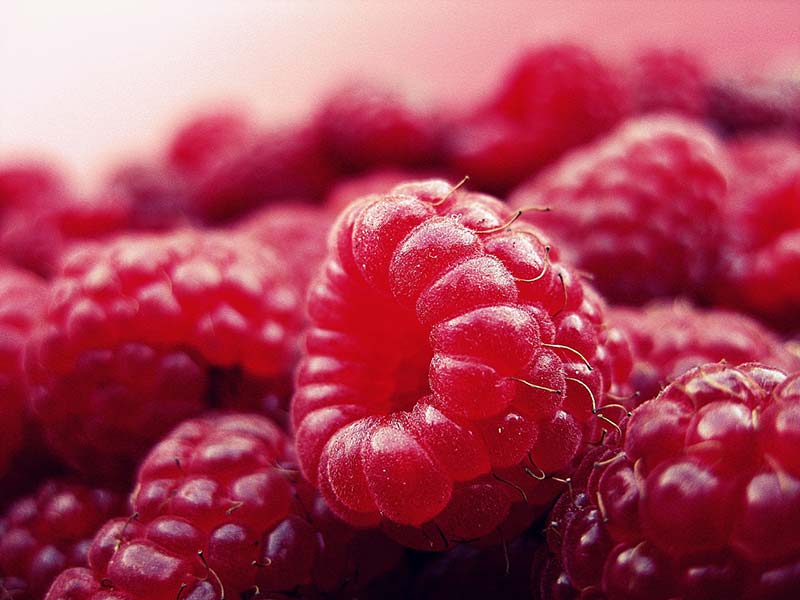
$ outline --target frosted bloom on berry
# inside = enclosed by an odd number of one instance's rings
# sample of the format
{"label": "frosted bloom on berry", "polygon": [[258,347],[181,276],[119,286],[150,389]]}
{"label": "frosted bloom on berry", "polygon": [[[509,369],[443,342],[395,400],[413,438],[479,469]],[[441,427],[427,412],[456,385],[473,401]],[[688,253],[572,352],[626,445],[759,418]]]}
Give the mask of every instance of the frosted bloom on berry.
{"label": "frosted bloom on berry", "polygon": [[299,458],[305,475],[318,486],[334,512],[349,523],[419,530],[427,525],[451,540],[488,536],[508,515],[510,505],[520,499],[521,486],[508,484],[519,475],[529,488],[540,482],[522,472],[528,463],[552,473],[566,467],[598,421],[596,411],[615,376],[604,329],[602,304],[557,259],[557,251],[546,247],[533,227],[513,228],[514,212],[492,197],[464,192],[441,180],[399,185],[386,194],[367,197],[346,208],[331,232],[329,250],[321,274],[310,290],[308,307],[311,324],[305,336],[305,355],[297,372],[292,408]]}

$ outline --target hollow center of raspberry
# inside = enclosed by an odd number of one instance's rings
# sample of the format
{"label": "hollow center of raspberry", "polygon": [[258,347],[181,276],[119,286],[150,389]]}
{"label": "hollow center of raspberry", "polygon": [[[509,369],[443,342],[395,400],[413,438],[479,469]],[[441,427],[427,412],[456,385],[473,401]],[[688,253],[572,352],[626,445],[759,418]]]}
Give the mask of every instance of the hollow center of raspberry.
{"label": "hollow center of raspberry", "polygon": [[394,388],[391,398],[392,412],[406,411],[411,410],[416,403],[423,397],[431,393],[428,374],[429,367],[432,356],[432,351],[425,336],[414,336],[414,343],[410,344],[410,353],[401,357],[395,366],[393,375],[394,383]]}

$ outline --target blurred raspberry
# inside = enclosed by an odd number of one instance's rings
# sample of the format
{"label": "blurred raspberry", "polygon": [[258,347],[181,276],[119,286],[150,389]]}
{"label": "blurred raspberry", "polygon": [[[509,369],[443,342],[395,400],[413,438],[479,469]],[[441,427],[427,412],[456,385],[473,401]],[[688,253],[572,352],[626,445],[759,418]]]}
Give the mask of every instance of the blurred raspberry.
{"label": "blurred raspberry", "polygon": [[0,519],[0,587],[15,600],[35,600],[44,597],[51,583],[60,572],[66,568],[86,566],[88,548],[95,534],[106,520],[126,512],[124,499],[113,492],[64,480],[49,480],[42,484],[34,494],[17,500]]}
{"label": "blurred raspberry", "polygon": [[315,275],[325,254],[328,231],[333,222],[335,215],[319,206],[313,206],[296,203],[277,203],[266,207],[239,221],[234,228],[236,232],[249,236],[261,244],[273,248],[289,276],[293,280],[300,295],[304,298],[310,282]]}
{"label": "blurred raspberry", "polygon": [[227,155],[195,178],[189,200],[191,212],[204,221],[214,223],[233,220],[256,208],[272,201],[299,198],[320,202],[336,173],[323,149],[318,131],[312,127],[290,127],[256,135],[246,144]]}
{"label": "blurred raspberry", "polygon": [[187,184],[175,173],[158,164],[134,163],[121,165],[108,178],[100,194],[113,198],[128,208],[128,218],[127,229],[140,230],[162,230],[177,226],[184,221],[187,210]]}
{"label": "blurred raspberry", "polygon": [[734,368],[721,364],[700,366],[677,379],[657,398],[640,405],[626,423],[623,447],[599,446],[586,454],[572,479],[571,490],[563,495],[550,514],[547,538],[551,554],[534,561],[533,594],[543,600],[573,598],[628,600],[706,599],[794,599],[800,589],[800,466],[795,449],[800,435],[800,373],[789,376],[753,362]]}
{"label": "blurred raspberry", "polygon": [[640,112],[653,112],[674,111],[691,117],[702,118],[706,113],[706,103],[707,71],[697,55],[681,50],[673,50],[653,48],[641,52],[634,57],[630,75],[636,110]]}
{"label": "blurred raspberry", "polygon": [[12,458],[23,446],[23,434],[27,426],[27,402],[28,392],[23,374],[23,358],[24,350],[33,329],[41,318],[46,308],[47,288],[45,283],[36,276],[8,265],[0,265],[0,420],[4,424],[0,442],[0,498],[17,491],[7,487],[9,482],[5,480]]}
{"label": "blurred raspberry", "polygon": [[730,365],[756,361],[787,372],[800,371],[800,356],[793,355],[776,335],[758,322],[742,314],[720,309],[697,309],[686,302],[654,303],[642,308],[610,308],[609,321],[624,332],[630,341],[634,357],[634,365],[630,380],[630,386],[640,394],[634,400],[638,404],[656,396],[660,389],[690,369],[705,363],[726,360]]}
{"label": "blurred raspberry", "polygon": [[169,143],[167,153],[167,162],[171,167],[188,176],[195,176],[208,170],[216,163],[235,153],[247,144],[255,134],[255,127],[243,113],[227,110],[203,113],[187,121],[177,129]]}
{"label": "blurred raspberry", "polygon": [[721,236],[721,210],[728,187],[728,168],[724,149],[710,132],[693,122],[674,116],[650,116],[628,121],[606,138],[570,154],[547,172],[523,185],[514,192],[509,201],[514,207],[552,207],[550,214],[530,213],[522,218],[536,225],[556,242],[567,260],[589,273],[598,289],[614,302],[632,304],[663,296],[698,295],[707,287],[715,265]]}
{"label": "blurred raspberry", "polygon": [[781,136],[742,138],[728,145],[734,168],[723,224],[725,232],[720,273],[715,298],[718,303],[754,313],[780,330],[787,331],[800,326],[800,279],[791,275],[800,271],[800,143]]}
{"label": "blurred raspberry", "polygon": [[435,161],[437,147],[436,128],[432,118],[413,108],[399,94],[371,83],[360,82],[348,85],[331,94],[323,103],[313,120],[320,133],[322,145],[329,154],[331,162],[344,172],[350,173],[383,167],[410,168],[426,167]]}
{"label": "blurred raspberry", "polygon": [[27,362],[34,411],[55,451],[70,465],[105,482],[123,482],[152,443],[178,422],[214,406],[236,406],[280,413],[289,391],[289,378],[297,354],[296,337],[302,318],[298,293],[273,251],[243,236],[183,231],[168,234],[121,237],[111,243],[82,246],[70,254],[51,286],[47,313],[31,344]]}

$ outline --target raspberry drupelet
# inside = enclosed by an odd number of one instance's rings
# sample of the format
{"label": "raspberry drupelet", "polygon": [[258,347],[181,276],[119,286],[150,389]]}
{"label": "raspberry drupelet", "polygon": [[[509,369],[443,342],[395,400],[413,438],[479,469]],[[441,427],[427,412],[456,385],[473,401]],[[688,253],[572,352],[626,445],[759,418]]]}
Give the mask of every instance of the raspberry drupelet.
{"label": "raspberry drupelet", "polygon": [[558,501],[549,518],[548,543],[551,552],[534,561],[533,593],[542,600],[589,598],[622,600],[705,599],[790,600],[800,592],[800,464],[796,450],[800,434],[800,373],[789,375],[754,362],[732,367],[719,363],[696,367],[673,382],[658,397],[638,407],[624,426],[624,442],[619,446],[598,446],[586,454],[572,479],[570,490]]}
{"label": "raspberry drupelet", "polygon": [[440,179],[397,186],[386,195],[366,197],[347,208],[333,228],[322,272],[310,289],[308,307],[311,324],[305,336],[305,354],[298,369],[292,411],[300,463],[307,478],[316,485],[337,515],[355,525],[383,524],[389,530],[426,530],[447,541],[480,538],[492,533],[508,515],[511,503],[536,495],[508,482],[519,474],[534,489],[540,482],[523,471],[553,473],[566,467],[601,420],[605,390],[628,373],[611,359],[613,345],[603,325],[603,305],[557,258],[557,250],[546,247],[533,227],[513,228],[516,213],[492,197],[467,192]]}
{"label": "raspberry drupelet", "polygon": [[634,364],[629,383],[636,396],[630,398],[638,404],[655,397],[664,386],[690,369],[702,364],[724,360],[733,365],[756,361],[787,372],[800,371],[800,357],[794,355],[776,334],[751,317],[730,310],[697,308],[685,301],[653,302],[645,307],[611,307],[608,312],[608,321],[625,333],[630,343]]}
{"label": "raspberry drupelet", "polygon": [[364,583],[390,570],[401,558],[401,549],[375,531],[358,532],[335,521],[311,488],[299,479],[293,465],[289,438],[267,419],[257,415],[212,415],[182,423],[153,449],[141,465],[131,501],[132,515],[107,522],[99,531],[88,550],[89,568],[67,570],[53,583],[47,598],[146,600],[204,599],[273,597],[281,592],[304,594],[303,590],[332,590]]}
{"label": "raspberry drupelet", "polygon": [[536,205],[552,207],[552,213],[535,222],[562,248],[565,259],[590,273],[599,291],[614,303],[636,304],[658,297],[681,295],[700,295],[709,284],[721,236],[721,209],[728,188],[729,170],[724,149],[712,133],[696,123],[676,116],[654,115],[628,121],[607,137],[566,157],[550,170],[519,187],[508,200],[515,206]]}
{"label": "raspberry drupelet", "polygon": [[125,236],[106,244],[86,245],[71,253],[50,289],[48,307],[44,320],[33,336],[26,359],[34,412],[56,454],[73,467],[104,482],[118,482],[129,474],[151,444],[182,420],[213,407],[236,407],[278,412],[287,408],[291,372],[297,355],[296,338],[302,321],[299,294],[273,251],[243,236],[185,230],[161,235]]}
{"label": "raspberry drupelet", "polygon": [[86,567],[88,549],[93,537],[108,519],[127,513],[124,498],[112,491],[87,486],[73,481],[55,479],[46,481],[32,495],[16,500],[0,519],[0,589],[4,589],[14,600],[34,600],[43,598],[52,582],[60,572],[69,567]]}

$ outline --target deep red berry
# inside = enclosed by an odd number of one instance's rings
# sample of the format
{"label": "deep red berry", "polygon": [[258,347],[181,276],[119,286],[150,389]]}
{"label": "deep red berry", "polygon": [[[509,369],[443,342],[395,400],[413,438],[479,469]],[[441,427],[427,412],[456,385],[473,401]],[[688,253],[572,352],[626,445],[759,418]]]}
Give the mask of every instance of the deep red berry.
{"label": "deep red berry", "polygon": [[694,308],[686,302],[652,303],[644,308],[613,308],[609,310],[609,321],[624,332],[629,340],[634,357],[634,364],[629,386],[639,394],[631,402],[638,404],[652,398],[666,385],[690,369],[705,363],[725,360],[732,365],[756,361],[787,372],[800,370],[800,358],[789,351],[775,334],[749,316],[727,310]]}
{"label": "deep red berry", "polygon": [[[29,339],[32,331],[45,310],[47,290],[45,283],[36,276],[8,265],[1,265],[0,270],[0,422],[2,422],[2,435],[0,435],[0,478],[5,476],[13,456],[18,452],[23,443],[23,433],[26,426],[28,393],[23,372],[23,361],[25,346]],[[0,497],[5,497],[10,490],[0,491]]]}
{"label": "deep red berry", "polygon": [[790,376],[753,362],[735,368],[720,364],[705,365],[685,373],[655,398],[636,408],[626,425],[623,447],[598,447],[586,454],[572,481],[572,489],[558,501],[549,519],[548,542],[553,558],[534,564],[534,592],[543,599],[582,598],[637,600],[720,598],[743,599],[793,599],[800,590],[800,467],[795,447],[800,435],[800,372]]}
{"label": "deep red berry", "polygon": [[325,254],[328,231],[335,217],[332,212],[319,207],[294,203],[276,203],[255,212],[235,225],[235,231],[248,236],[260,243],[273,249],[285,268],[288,275],[295,283],[296,288],[303,297]]}
{"label": "deep red berry", "polygon": [[271,201],[298,198],[312,200],[320,200],[334,176],[335,172],[322,148],[318,132],[313,128],[288,128],[256,135],[249,142],[223,158],[197,176],[189,196],[190,211],[202,220],[212,223],[229,221]]}
{"label": "deep red berry", "polygon": [[686,51],[653,48],[641,52],[634,57],[630,75],[635,107],[638,112],[654,112],[673,111],[692,117],[701,118],[705,116],[706,108],[707,73],[698,56]]}
{"label": "deep red berry", "polygon": [[37,203],[51,196],[62,193],[66,185],[61,175],[54,167],[42,162],[31,161],[29,162],[17,162],[0,165],[0,212],[4,211],[10,207],[21,207],[33,203]]}
{"label": "deep red berry", "polygon": [[586,142],[610,129],[627,114],[630,108],[629,94],[621,77],[601,61],[588,49],[572,44],[554,44],[533,49],[521,56],[502,82],[492,105],[499,113],[522,124],[537,137],[540,148],[547,149],[554,158],[563,151]]}
{"label": "deep red berry", "polygon": [[800,82],[789,80],[775,80],[754,77],[747,79],[718,81],[711,84],[708,90],[708,108],[710,121],[723,133],[734,134],[769,132],[781,133],[791,135],[796,133],[800,127]]}
{"label": "deep red berry", "polygon": [[677,117],[653,116],[629,121],[608,137],[591,146],[574,152],[552,169],[519,188],[510,199],[512,205],[522,208],[528,206],[551,207],[552,213],[528,215],[523,218],[536,224],[557,242],[565,257],[592,275],[599,290],[617,303],[639,303],[654,297],[697,293],[709,284],[720,238],[720,211],[727,190],[728,170],[723,149],[712,134],[700,126]]}
{"label": "deep red berry", "polygon": [[723,254],[715,297],[718,303],[749,311],[785,330],[800,326],[800,316],[797,310],[800,300],[800,282],[794,275],[800,268],[800,144],[787,138],[776,136],[742,139],[728,145],[734,171],[723,222],[725,231]]}
{"label": "deep red berry", "polygon": [[334,512],[350,523],[406,527],[455,541],[490,535],[507,516],[511,503],[520,500],[520,487],[508,484],[506,470],[522,473],[529,461],[550,473],[565,468],[582,444],[584,424],[596,424],[593,411],[612,382],[612,365],[605,342],[602,306],[541,241],[535,229],[510,227],[515,213],[493,198],[464,192],[441,180],[399,185],[385,195],[368,197],[348,207],[335,226],[321,277],[311,287],[308,308],[312,327],[306,332],[306,353],[299,369],[292,410],[300,462],[307,477],[318,486]]}
{"label": "deep red berry", "polygon": [[201,114],[187,121],[174,133],[167,150],[167,161],[172,168],[190,177],[199,175],[241,148],[249,142],[255,133],[255,128],[244,114],[231,111],[220,111]]}
{"label": "deep red berry", "polygon": [[86,474],[102,477],[105,482],[124,479],[152,443],[178,422],[214,406],[245,406],[262,410],[279,409],[297,353],[295,342],[301,319],[298,293],[273,251],[245,237],[187,230],[163,235],[122,237],[108,244],[83,246],[70,255],[51,287],[45,319],[35,335],[27,359],[34,411],[51,445],[63,459]]}
{"label": "deep red berry", "polygon": [[400,95],[376,85],[368,83],[353,83],[335,92],[325,100],[314,119],[315,126],[319,129],[322,143],[332,162],[345,172],[355,172],[378,167],[425,167],[434,160],[436,147],[436,130],[432,118],[408,104]]}
{"label": "deep red berry", "polygon": [[[400,549],[376,532],[357,532],[337,522],[292,468],[289,439],[267,419],[253,415],[224,415],[192,420],[181,425],[155,447],[141,465],[131,503],[134,513],[130,518],[110,520],[99,532],[89,548],[89,569],[65,571],[53,585],[47,598],[54,600],[72,586],[85,588],[74,599],[103,599],[103,589],[134,600],[173,600],[178,597],[214,599],[286,592],[304,588],[332,591],[358,573],[361,585],[391,569],[401,558]],[[373,561],[352,563],[370,547]]]}
{"label": "deep red berry", "polygon": [[86,566],[88,548],[93,537],[105,521],[126,512],[122,496],[110,491],[64,480],[48,480],[34,494],[17,500],[0,519],[0,586],[16,600],[35,600],[44,596],[55,577],[66,568]]}

